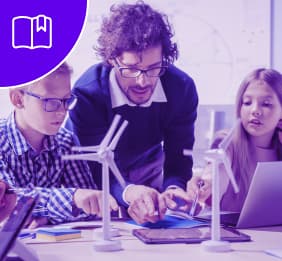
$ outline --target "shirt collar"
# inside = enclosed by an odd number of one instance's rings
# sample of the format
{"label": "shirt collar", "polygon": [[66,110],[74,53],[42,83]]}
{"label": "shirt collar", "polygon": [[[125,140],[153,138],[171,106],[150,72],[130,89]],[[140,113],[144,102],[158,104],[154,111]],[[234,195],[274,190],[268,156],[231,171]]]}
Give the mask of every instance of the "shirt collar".
{"label": "shirt collar", "polygon": [[[110,87],[109,85],[111,100],[112,104],[112,108],[118,107],[123,105],[136,106],[137,106],[135,103],[131,102],[121,90],[116,79],[114,70],[111,70],[110,75]],[[151,106],[152,102],[167,102],[167,101],[163,88],[161,81],[158,79],[156,87],[152,95],[148,101],[145,103],[138,106],[143,107],[147,107]]]}
{"label": "shirt collar", "polygon": [[[7,133],[9,141],[14,151],[17,155],[21,155],[30,150],[34,151],[30,144],[28,144],[28,143],[23,135],[18,128],[15,119],[15,112],[14,112],[12,113],[11,113],[7,120]],[[43,146],[44,150],[52,150],[56,148],[58,143],[56,138],[56,134],[55,136],[48,136],[46,135],[43,142]]]}

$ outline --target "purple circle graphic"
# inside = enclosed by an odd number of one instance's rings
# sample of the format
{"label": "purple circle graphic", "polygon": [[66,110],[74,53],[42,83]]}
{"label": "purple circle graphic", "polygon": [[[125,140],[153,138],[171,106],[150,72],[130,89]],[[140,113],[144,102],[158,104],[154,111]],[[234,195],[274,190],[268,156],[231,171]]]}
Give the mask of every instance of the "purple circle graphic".
{"label": "purple circle graphic", "polygon": [[86,19],[87,7],[87,0],[72,1],[66,0],[50,0],[46,1],[38,0],[14,0],[12,1],[3,1],[0,5],[0,81],[0,87],[8,87],[17,86],[28,83],[38,79],[47,74],[59,65],[67,56],[71,52],[79,37],[83,28]]}

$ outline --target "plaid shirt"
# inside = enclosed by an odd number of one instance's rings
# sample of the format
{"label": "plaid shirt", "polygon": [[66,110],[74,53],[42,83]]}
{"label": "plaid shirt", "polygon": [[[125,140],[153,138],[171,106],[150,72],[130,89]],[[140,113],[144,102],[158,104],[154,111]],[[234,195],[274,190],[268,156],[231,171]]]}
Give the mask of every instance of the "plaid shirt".
{"label": "plaid shirt", "polygon": [[87,216],[81,212],[76,218],[73,214],[73,195],[77,188],[96,188],[87,164],[85,161],[62,161],[61,155],[72,153],[70,148],[75,145],[74,138],[70,132],[62,127],[55,136],[45,136],[43,143],[44,148],[38,155],[27,142],[15,124],[14,112],[6,119],[0,120],[0,178],[6,182],[12,187],[24,188],[22,194],[30,193],[32,189],[36,188],[40,193],[41,197],[33,213],[34,216],[47,216],[51,223],[56,223],[76,220]]}

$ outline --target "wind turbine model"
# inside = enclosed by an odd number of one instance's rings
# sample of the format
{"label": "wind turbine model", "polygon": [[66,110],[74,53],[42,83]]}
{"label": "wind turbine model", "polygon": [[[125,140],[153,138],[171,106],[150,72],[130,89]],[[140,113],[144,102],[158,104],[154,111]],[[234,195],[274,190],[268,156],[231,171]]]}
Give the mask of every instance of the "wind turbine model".
{"label": "wind turbine model", "polygon": [[[212,212],[211,235],[211,240],[206,241],[202,242],[205,250],[213,252],[224,252],[231,251],[230,243],[227,241],[222,241],[220,234],[220,203],[219,192],[220,187],[219,180],[219,167],[220,163],[223,163],[232,185],[236,194],[239,190],[232,171],[230,162],[228,157],[226,153],[226,150],[232,139],[233,134],[235,129],[241,121],[239,119],[234,126],[229,132],[227,136],[222,140],[217,149],[212,149],[204,151],[205,158],[212,162]],[[184,150],[184,155],[193,155],[193,152],[190,150]]]}
{"label": "wind turbine model", "polygon": [[113,136],[116,129],[121,118],[121,115],[116,115],[109,129],[101,143],[97,146],[73,147],[73,151],[89,152],[81,154],[63,155],[63,160],[83,160],[96,161],[102,164],[102,183],[103,195],[102,200],[103,210],[102,208],[103,216],[103,239],[94,242],[94,249],[97,251],[117,251],[122,249],[120,240],[111,240],[110,221],[109,190],[109,168],[115,176],[122,187],[126,186],[125,180],[124,180],[117,167],[114,160],[114,150],[120,138],[128,123],[127,121],[123,121],[120,127],[116,132],[114,138]]}

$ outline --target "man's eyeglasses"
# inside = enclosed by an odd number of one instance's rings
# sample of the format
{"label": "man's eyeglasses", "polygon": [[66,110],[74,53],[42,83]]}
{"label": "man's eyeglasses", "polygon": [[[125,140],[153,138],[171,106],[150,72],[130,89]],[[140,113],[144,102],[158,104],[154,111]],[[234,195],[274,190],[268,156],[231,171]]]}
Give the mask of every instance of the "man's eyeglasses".
{"label": "man's eyeglasses", "polygon": [[63,105],[65,110],[69,110],[73,109],[77,102],[77,98],[75,95],[71,94],[72,95],[68,98],[62,98],[64,99],[56,98],[48,98],[42,97],[36,94],[25,90],[21,90],[21,92],[25,94],[36,98],[42,101],[43,103],[43,109],[47,112],[53,112],[59,110],[59,109],[63,103]]}
{"label": "man's eyeglasses", "polygon": [[167,66],[158,66],[143,70],[144,69],[140,69],[132,67],[126,67],[120,66],[116,59],[115,58],[115,63],[117,67],[120,72],[121,76],[127,78],[134,78],[139,77],[143,72],[146,76],[151,77],[158,77],[162,76],[167,68]]}

